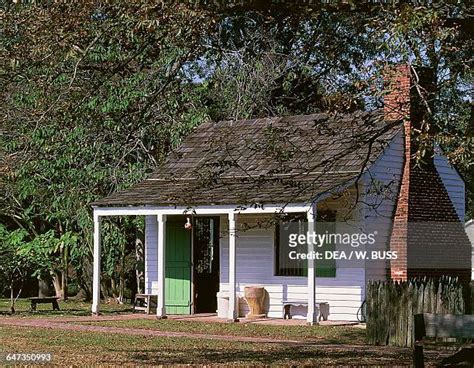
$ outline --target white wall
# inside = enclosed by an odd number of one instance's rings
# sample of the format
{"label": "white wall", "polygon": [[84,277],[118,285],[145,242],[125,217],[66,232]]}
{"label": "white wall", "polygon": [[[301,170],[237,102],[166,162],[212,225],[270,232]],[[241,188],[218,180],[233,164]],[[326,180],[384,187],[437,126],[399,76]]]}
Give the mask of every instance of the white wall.
{"label": "white wall", "polygon": [[[263,285],[269,294],[267,310],[269,317],[281,318],[283,314],[282,299],[307,300],[307,277],[274,276],[274,228],[254,228],[250,230],[242,231],[244,224],[254,226],[258,217],[246,215],[238,215],[238,232],[236,245],[237,283],[237,291],[243,295],[245,285]],[[336,277],[317,277],[316,282],[316,301],[328,302],[330,306],[330,320],[341,320],[356,321],[358,310],[365,298],[365,287],[366,277],[364,268],[336,268]],[[145,292],[150,293],[156,293],[157,269],[157,224],[155,216],[147,216],[145,234]],[[228,255],[227,216],[221,216],[220,263],[220,291],[228,291]],[[346,220],[348,209],[355,205],[355,192],[353,188],[348,194],[335,199],[328,199],[320,205],[337,210],[337,221]],[[348,221],[360,226],[360,207],[351,210],[352,220]],[[306,308],[292,308],[295,318],[306,318]],[[240,312],[242,316],[249,311],[243,298],[240,298]]]}
{"label": "white wall", "polygon": [[455,168],[451,165],[446,157],[442,153],[440,149],[438,149],[434,159],[435,166],[444,185],[459,217],[462,223],[465,221],[465,184],[463,180]]}
{"label": "white wall", "polygon": [[[396,135],[385,149],[383,153],[367,171],[364,177],[364,181],[365,201],[367,204],[364,209],[365,226],[367,232],[377,231],[377,241],[373,249],[382,251],[389,250],[393,219],[397,201],[404,162],[404,142],[403,133],[401,132]],[[390,262],[376,262],[372,261],[366,263],[366,283],[370,280],[386,280]]]}
{"label": "white wall", "polygon": [[[268,307],[268,316],[279,318],[283,316],[282,299],[307,300],[307,277],[287,277],[274,275],[274,231],[270,229],[254,229],[239,233],[236,241],[236,273],[237,291],[243,295],[245,285],[263,285],[269,294]],[[336,271],[336,278],[316,278],[316,300],[330,303],[330,320],[356,320],[356,313],[363,300],[364,269],[341,269]],[[220,291],[228,291],[228,238],[226,234],[221,240],[220,273]],[[241,297],[240,302],[240,316],[245,315],[249,311],[245,302]],[[306,310],[301,310],[300,316],[305,318]]]}
{"label": "white wall", "polygon": [[[307,300],[307,278],[292,276],[275,276],[274,268],[275,262],[274,238],[275,232],[273,227],[255,228],[257,222],[263,218],[240,214],[237,218],[236,261],[236,273],[237,291],[243,296],[245,285],[263,285],[268,293],[267,312],[269,317],[279,318],[283,317],[283,309],[282,300]],[[329,320],[336,320],[357,321],[357,312],[365,298],[365,268],[356,265],[357,268],[340,268],[336,260],[336,277],[316,277],[316,301],[328,302],[330,306],[330,313]],[[317,209],[329,208],[337,211],[337,231],[345,232],[347,226],[360,228],[359,207],[356,202],[355,188],[352,188],[337,198],[330,198],[319,204]],[[221,217],[220,287],[220,291],[228,291],[228,248],[227,221],[225,217]],[[296,318],[306,318],[306,308],[292,308],[292,313],[297,312]],[[240,315],[244,316],[249,310],[245,300],[240,298]],[[250,226],[252,230],[243,230]],[[335,249],[340,250],[337,244]]]}
{"label": "white wall", "polygon": [[474,220],[471,219],[470,221],[466,222],[465,226],[465,230],[468,236],[471,243],[472,255],[472,271],[471,280],[474,280]]}
{"label": "white wall", "polygon": [[157,267],[158,263],[157,254],[157,233],[158,229],[157,218],[156,216],[145,216],[145,293],[152,293],[156,294],[157,292],[156,286],[158,277]]}
{"label": "white wall", "polygon": [[[245,285],[264,285],[269,294],[268,307],[269,317],[281,318],[283,314],[282,299],[307,300],[307,277],[290,277],[274,276],[274,229],[254,229],[238,233],[237,241],[237,291],[243,294]],[[337,269],[335,278],[317,278],[317,301],[330,302],[330,320],[357,320],[356,314],[364,298],[364,286],[365,278],[363,269]],[[145,293],[156,293],[157,273],[157,227],[156,216],[146,216],[145,241]],[[221,216],[221,234],[222,232],[220,255],[220,291],[228,291],[228,254],[227,217]],[[293,308],[291,312],[295,313],[295,318],[306,318],[306,308]],[[257,218],[248,216],[240,216],[238,220],[239,228],[241,228],[243,222],[250,223]],[[248,307],[243,298],[240,298],[240,310],[242,315],[248,312]]]}

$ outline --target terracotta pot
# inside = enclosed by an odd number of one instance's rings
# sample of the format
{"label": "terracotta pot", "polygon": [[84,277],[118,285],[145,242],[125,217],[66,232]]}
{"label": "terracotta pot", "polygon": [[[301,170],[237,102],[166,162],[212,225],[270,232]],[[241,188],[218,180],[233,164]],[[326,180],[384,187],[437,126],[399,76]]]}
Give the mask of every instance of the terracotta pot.
{"label": "terracotta pot", "polygon": [[251,319],[261,318],[265,318],[266,316],[264,312],[264,305],[266,294],[264,287],[256,286],[246,286],[244,289],[244,294],[247,304],[249,305],[250,311],[245,317]]}

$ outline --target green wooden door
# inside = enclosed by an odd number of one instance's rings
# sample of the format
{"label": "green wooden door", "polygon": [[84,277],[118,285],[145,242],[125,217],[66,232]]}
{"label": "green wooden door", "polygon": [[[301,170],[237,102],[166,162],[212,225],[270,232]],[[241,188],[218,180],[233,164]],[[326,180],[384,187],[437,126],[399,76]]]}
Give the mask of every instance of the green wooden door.
{"label": "green wooden door", "polygon": [[166,280],[165,289],[165,301],[167,314],[191,314],[191,231],[184,229],[184,221],[175,222],[167,221],[166,242],[166,251],[165,256],[166,260],[165,271]]}

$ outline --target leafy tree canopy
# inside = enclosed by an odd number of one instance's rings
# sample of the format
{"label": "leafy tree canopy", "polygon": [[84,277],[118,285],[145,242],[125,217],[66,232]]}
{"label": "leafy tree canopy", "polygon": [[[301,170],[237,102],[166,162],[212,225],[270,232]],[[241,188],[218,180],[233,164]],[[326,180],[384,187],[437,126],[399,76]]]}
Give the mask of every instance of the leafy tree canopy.
{"label": "leafy tree canopy", "polygon": [[[52,235],[49,254],[57,256],[57,243],[69,242],[72,261],[79,275],[91,249],[91,223],[89,202],[140,181],[194,127],[204,121],[306,113],[321,111],[348,111],[379,108],[383,94],[381,76],[387,64],[405,62],[432,67],[436,72],[437,92],[430,127],[423,137],[430,144],[435,140],[441,143],[451,160],[460,168],[468,182],[471,206],[473,189],[472,69],[472,32],[467,23],[472,10],[467,3],[450,1],[423,4],[406,2],[393,4],[356,2],[301,4],[297,2],[150,2],[146,3],[122,2],[102,3],[84,1],[79,3],[45,2],[3,4],[2,66],[1,179],[1,218],[10,230],[24,229],[29,240]],[[119,233],[104,239],[111,244],[131,243],[125,233],[137,225],[133,221],[122,221],[110,227]],[[113,265],[116,255],[111,252],[105,261]]]}

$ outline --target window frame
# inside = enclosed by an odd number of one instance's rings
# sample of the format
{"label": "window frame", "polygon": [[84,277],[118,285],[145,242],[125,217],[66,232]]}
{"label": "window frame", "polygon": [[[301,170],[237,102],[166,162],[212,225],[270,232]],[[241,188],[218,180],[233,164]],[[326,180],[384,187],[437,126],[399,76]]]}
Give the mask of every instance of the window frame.
{"label": "window frame", "polygon": [[[280,268],[280,259],[279,255],[280,249],[280,227],[283,222],[291,222],[280,220],[275,223],[274,232],[274,243],[273,250],[274,254],[273,265],[273,276],[278,277],[307,277],[307,267],[297,268],[298,269],[286,268]],[[335,210],[318,210],[317,213],[316,228],[318,227],[318,223],[336,223],[337,211]],[[316,277],[328,277],[332,278],[336,277],[336,269],[337,269],[335,260],[325,262],[331,262],[332,267],[318,268],[316,266]],[[300,221],[304,224],[307,224],[306,218],[306,214],[299,214],[292,214],[290,220]],[[306,261],[303,262],[307,265]]]}

